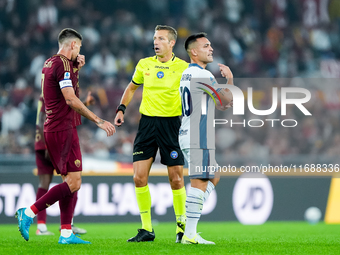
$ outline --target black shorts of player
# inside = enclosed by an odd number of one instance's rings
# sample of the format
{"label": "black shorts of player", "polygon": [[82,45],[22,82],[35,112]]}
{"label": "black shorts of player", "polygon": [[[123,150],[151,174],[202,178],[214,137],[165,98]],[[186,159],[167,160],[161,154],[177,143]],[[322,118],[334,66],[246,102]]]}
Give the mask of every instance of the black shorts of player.
{"label": "black shorts of player", "polygon": [[184,157],[182,153],[180,148],[178,139],[179,133],[179,129],[181,125],[181,121],[179,117],[153,117],[142,115],[139,125],[137,134],[134,143],[133,158],[133,162],[144,160],[146,160],[152,157],[154,161],[155,159],[158,148],[160,149],[161,163],[168,166],[184,165]]}

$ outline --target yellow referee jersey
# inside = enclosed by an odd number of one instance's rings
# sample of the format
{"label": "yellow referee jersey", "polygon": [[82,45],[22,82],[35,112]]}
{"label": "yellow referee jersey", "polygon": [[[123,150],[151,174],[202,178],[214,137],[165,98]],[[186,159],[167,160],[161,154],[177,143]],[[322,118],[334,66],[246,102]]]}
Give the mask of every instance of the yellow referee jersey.
{"label": "yellow referee jersey", "polygon": [[132,78],[132,82],[136,85],[140,85],[144,84],[142,100],[140,107],[140,113],[149,116],[169,117],[178,116],[182,114],[181,100],[179,91],[180,81],[183,71],[188,67],[188,63],[178,58],[173,54],[172,58],[165,63],[160,62],[157,56],[150,57],[141,59],[138,63]]}

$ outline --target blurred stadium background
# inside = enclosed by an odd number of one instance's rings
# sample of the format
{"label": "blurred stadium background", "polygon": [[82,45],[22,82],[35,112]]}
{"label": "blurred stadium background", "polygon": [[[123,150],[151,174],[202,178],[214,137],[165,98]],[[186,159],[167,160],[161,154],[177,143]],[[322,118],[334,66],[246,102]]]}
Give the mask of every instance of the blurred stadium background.
{"label": "blurred stadium background", "polygon": [[[267,125],[262,128],[236,127],[224,126],[218,127],[216,135],[217,157],[219,164],[241,166],[267,164],[277,165],[337,164],[340,153],[340,92],[336,82],[340,77],[340,1],[336,0],[161,0],[118,0],[114,1],[98,0],[44,0],[19,1],[15,0],[0,0],[0,223],[8,223],[16,208],[34,201],[38,178],[32,174],[35,165],[34,148],[36,109],[40,91],[40,75],[44,60],[58,51],[57,36],[62,28],[71,27],[81,32],[84,38],[81,52],[86,58],[86,64],[80,74],[81,99],[91,90],[97,103],[90,109],[103,118],[113,122],[117,105],[139,59],[154,54],[152,40],[154,28],[157,24],[171,25],[178,30],[178,39],[174,52],[180,58],[189,60],[183,46],[185,38],[192,33],[206,31],[214,49],[214,62],[208,67],[216,77],[221,77],[216,63],[223,63],[229,66],[238,79],[234,83],[244,91],[251,85],[254,89],[254,106],[259,109],[271,108],[271,87],[295,86],[307,88],[312,94],[312,99],[306,107],[314,116],[308,119],[291,108],[287,117],[298,120],[299,125],[294,128],[271,127]],[[83,154],[84,182],[77,212],[80,221],[139,221],[138,210],[135,204],[131,173],[132,149],[140,115],[138,110],[142,93],[140,88],[127,110],[124,126],[111,139],[86,119],[78,130]],[[245,201],[242,208],[248,208],[246,215],[259,212],[268,216],[263,220],[302,220],[304,211],[311,206],[319,206],[324,216],[332,201],[337,201],[337,197],[330,196],[332,188],[337,191],[336,180],[331,181],[333,174],[326,173],[317,177],[282,174],[269,177],[269,185],[259,183],[255,177],[242,194]],[[203,218],[207,220],[239,220],[233,202],[238,174],[223,178]],[[153,174],[161,176],[151,178],[156,195],[153,201],[155,218],[161,220],[172,220],[171,198],[164,167],[158,164],[153,169]],[[58,209],[49,208],[51,221],[58,222]],[[218,118],[231,119],[232,113],[218,113]],[[277,112],[272,118],[282,118]],[[254,117],[247,113],[247,119]]]}

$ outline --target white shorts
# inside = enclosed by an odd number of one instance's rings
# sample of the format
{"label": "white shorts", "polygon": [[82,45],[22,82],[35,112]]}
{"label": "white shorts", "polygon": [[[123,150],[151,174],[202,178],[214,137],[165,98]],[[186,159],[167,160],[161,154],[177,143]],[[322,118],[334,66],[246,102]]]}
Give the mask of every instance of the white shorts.
{"label": "white shorts", "polygon": [[213,179],[215,176],[215,169],[216,171],[218,166],[215,159],[215,150],[201,149],[182,149],[183,154],[188,163],[189,174],[189,178],[192,179]]}

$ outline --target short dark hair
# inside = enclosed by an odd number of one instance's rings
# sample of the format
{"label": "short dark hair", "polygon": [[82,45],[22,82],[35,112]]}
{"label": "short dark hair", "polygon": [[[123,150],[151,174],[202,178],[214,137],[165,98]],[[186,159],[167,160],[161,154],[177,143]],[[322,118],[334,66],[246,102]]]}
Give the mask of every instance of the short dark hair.
{"label": "short dark hair", "polygon": [[82,41],[82,35],[78,32],[75,30],[71,28],[65,28],[60,32],[58,36],[58,40],[59,44],[62,44],[66,39],[73,38],[77,38]]}
{"label": "short dark hair", "polygon": [[198,32],[200,33],[196,33],[191,35],[186,39],[185,44],[185,50],[188,51],[190,45],[195,42],[197,41],[197,39],[205,37],[206,39],[207,35],[207,34],[203,32]]}
{"label": "short dark hair", "polygon": [[[163,30],[167,30],[170,36],[169,35],[169,40],[175,40],[176,42],[177,38],[177,32],[173,27],[165,25],[158,25],[155,27],[155,31]],[[173,38],[170,38],[171,37]]]}

